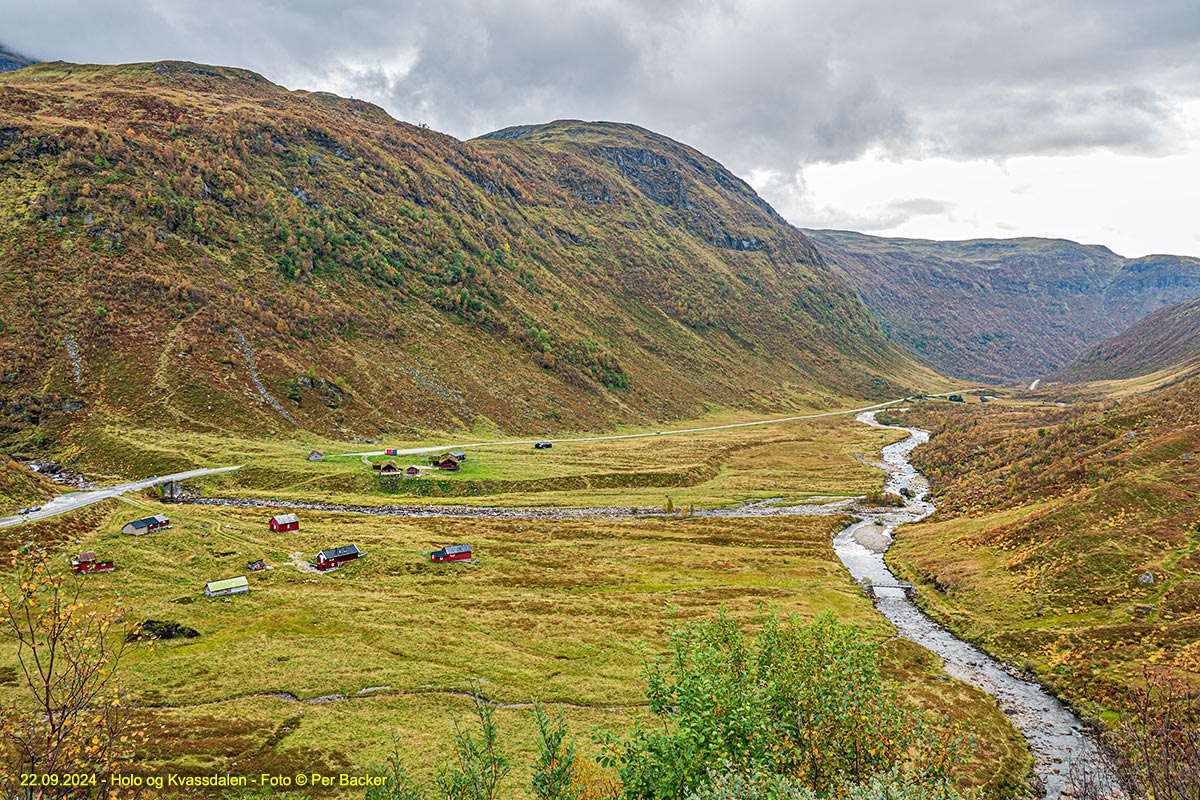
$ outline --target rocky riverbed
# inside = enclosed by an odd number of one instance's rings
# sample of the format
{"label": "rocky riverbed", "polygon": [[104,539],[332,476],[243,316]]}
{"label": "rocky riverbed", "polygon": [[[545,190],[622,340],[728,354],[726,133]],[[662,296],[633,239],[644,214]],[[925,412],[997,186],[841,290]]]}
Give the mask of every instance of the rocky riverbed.
{"label": "rocky riverbed", "polygon": [[992,694],[1015,727],[1025,736],[1035,759],[1035,772],[1047,800],[1069,797],[1074,793],[1069,778],[1071,771],[1098,777],[1103,782],[1113,783],[1094,744],[1078,717],[1040,686],[958,638],[917,609],[888,567],[883,555],[898,525],[918,521],[932,514],[935,508],[926,498],[930,485],[908,460],[913,450],[929,438],[925,431],[881,425],[875,418],[875,412],[864,412],[855,418],[864,424],[908,432],[909,438],[883,448],[882,461],[888,474],[883,490],[910,498],[904,508],[857,512],[861,519],[836,535],[833,548],[856,581],[873,583],[877,607],[896,627],[899,635],[911,640],[942,657],[946,673]]}

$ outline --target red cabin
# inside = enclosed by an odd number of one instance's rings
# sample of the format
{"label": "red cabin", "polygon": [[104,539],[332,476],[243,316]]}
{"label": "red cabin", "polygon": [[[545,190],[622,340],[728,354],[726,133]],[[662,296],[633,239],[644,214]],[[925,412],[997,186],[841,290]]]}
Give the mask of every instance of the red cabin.
{"label": "red cabin", "polygon": [[319,571],[328,571],[366,555],[358,549],[356,545],[349,545],[320,551],[317,555],[315,566]]}
{"label": "red cabin", "polygon": [[472,549],[470,545],[466,544],[446,546],[431,553],[431,560],[436,563],[451,561],[468,560],[472,558]]}
{"label": "red cabin", "polygon": [[271,531],[276,532],[285,532],[296,531],[299,527],[299,523],[297,515],[292,513],[273,516],[270,520],[269,525]]}
{"label": "red cabin", "polygon": [[78,554],[71,562],[72,570],[74,574],[113,572],[115,568],[114,562],[110,560],[106,561],[97,561],[96,557],[94,552],[89,551]]}

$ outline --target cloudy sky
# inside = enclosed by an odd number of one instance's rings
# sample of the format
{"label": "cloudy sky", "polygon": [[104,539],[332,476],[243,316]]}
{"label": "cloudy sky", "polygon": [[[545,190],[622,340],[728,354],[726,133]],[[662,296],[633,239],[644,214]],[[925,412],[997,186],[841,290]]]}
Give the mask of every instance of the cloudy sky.
{"label": "cloudy sky", "polygon": [[468,2],[453,0],[0,0],[0,42],[39,59],[102,63],[175,59],[248,67],[289,88],[323,89],[374,101],[396,116],[466,138],[507,125],[570,118],[630,121],[692,144],[745,177],[792,222],[800,226],[849,228],[875,234],[939,238],[1030,235],[1057,236],[1106,245],[1127,256],[1166,252],[1200,255],[1200,5],[1196,0],[837,0],[629,0]]}

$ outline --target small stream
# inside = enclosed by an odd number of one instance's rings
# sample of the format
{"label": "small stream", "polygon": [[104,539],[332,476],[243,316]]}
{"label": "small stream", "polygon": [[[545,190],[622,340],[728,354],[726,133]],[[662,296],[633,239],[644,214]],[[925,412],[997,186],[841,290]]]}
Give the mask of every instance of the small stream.
{"label": "small stream", "polygon": [[913,450],[930,439],[927,431],[883,425],[876,420],[874,411],[861,413],[855,418],[866,425],[909,432],[909,438],[885,447],[881,454],[888,476],[883,490],[897,494],[903,490],[911,496],[906,507],[884,511],[855,511],[862,519],[842,530],[834,539],[834,550],[853,577],[860,582],[867,580],[876,585],[877,607],[896,627],[900,636],[912,640],[941,657],[947,674],[977,687],[995,697],[1013,725],[1026,737],[1035,760],[1035,774],[1044,784],[1046,800],[1056,800],[1062,796],[1071,769],[1112,782],[1098,756],[1098,749],[1083,729],[1082,723],[1068,708],[1038,685],[1020,678],[974,646],[959,639],[921,612],[901,588],[886,588],[900,584],[885,563],[883,554],[897,526],[927,518],[936,508],[925,499],[930,489],[927,480],[907,461]]}

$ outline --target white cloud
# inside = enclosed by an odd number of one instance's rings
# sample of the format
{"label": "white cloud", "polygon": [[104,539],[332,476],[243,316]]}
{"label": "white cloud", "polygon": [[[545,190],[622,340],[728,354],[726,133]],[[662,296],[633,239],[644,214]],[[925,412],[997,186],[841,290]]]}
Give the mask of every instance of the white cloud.
{"label": "white cloud", "polygon": [[[1200,256],[1195,213],[1200,204],[1200,146],[1196,144],[1162,157],[1134,156],[1102,151],[1067,156],[1039,155],[996,160],[933,158],[905,160],[889,159],[877,150],[855,161],[813,165],[802,170],[803,194],[780,194],[779,211],[801,227],[854,229],[877,235],[939,239],[1026,236],[1056,237],[1106,245],[1124,256],[1170,253]],[[1186,111],[1188,141],[1200,144],[1200,103],[1192,103]],[[765,195],[774,195],[770,181],[761,182]]]}

